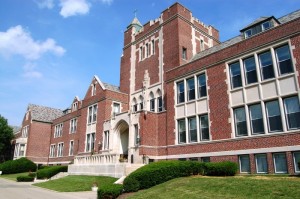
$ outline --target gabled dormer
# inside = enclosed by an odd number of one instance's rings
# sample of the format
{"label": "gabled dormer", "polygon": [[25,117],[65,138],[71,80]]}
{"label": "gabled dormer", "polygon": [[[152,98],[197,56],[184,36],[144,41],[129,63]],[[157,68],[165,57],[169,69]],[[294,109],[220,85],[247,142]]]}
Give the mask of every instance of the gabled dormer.
{"label": "gabled dormer", "polygon": [[262,32],[274,27],[278,26],[281,23],[273,16],[269,16],[271,17],[261,17],[256,20],[241,30],[240,31],[244,37],[245,39]]}
{"label": "gabled dormer", "polygon": [[75,96],[75,97],[72,103],[71,111],[74,112],[72,111],[77,111],[80,107],[79,106],[80,104],[80,100],[78,96]]}

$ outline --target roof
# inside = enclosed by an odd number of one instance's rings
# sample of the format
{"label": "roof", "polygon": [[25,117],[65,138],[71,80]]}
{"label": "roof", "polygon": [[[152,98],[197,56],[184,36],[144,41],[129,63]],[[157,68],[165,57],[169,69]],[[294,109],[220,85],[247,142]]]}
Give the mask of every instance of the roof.
{"label": "roof", "polygon": [[103,84],[106,90],[107,89],[113,91],[120,92],[120,88],[117,86],[106,83],[103,83]]}
{"label": "roof", "polygon": [[14,135],[15,134],[18,133],[21,129],[21,127],[19,126],[10,126],[13,130]]}
{"label": "roof", "polygon": [[[243,40],[243,37],[240,35],[235,37],[210,48],[200,52],[198,54],[194,55],[190,61],[193,61],[201,58],[208,55],[216,52],[233,45]],[[300,17],[300,10],[298,10],[277,19],[281,24],[286,23],[290,21]],[[258,20],[264,20],[267,18],[261,17],[246,27],[244,29],[251,26],[251,24],[253,25],[256,23],[258,23]]]}
{"label": "roof", "polygon": [[239,31],[242,31],[240,32],[244,31],[244,30],[249,28],[259,23],[269,19],[271,18],[275,18],[273,16],[270,16],[266,17],[261,17],[257,19]]}
{"label": "roof", "polygon": [[55,119],[59,117],[63,116],[63,111],[59,109],[48,107],[33,104],[29,104],[28,107],[28,112],[29,110],[31,112],[31,116],[32,120],[46,122],[51,122]]}

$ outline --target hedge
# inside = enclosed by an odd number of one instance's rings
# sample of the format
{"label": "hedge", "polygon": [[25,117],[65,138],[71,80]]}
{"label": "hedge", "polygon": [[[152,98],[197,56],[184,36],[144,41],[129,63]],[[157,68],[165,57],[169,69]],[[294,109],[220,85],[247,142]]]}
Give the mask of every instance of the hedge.
{"label": "hedge", "polygon": [[236,163],[230,162],[206,163],[194,161],[180,161],[175,160],[171,161],[162,161],[149,164],[142,167],[138,169],[126,177],[123,183],[125,193],[126,192],[133,192],[137,191],[141,189],[146,189],[156,185],[167,181],[175,178],[188,176],[201,174],[200,175],[226,176],[231,176],[236,174],[238,168]]}
{"label": "hedge", "polygon": [[68,170],[68,166],[50,166],[52,167],[48,167],[37,171],[37,174],[36,172],[37,179],[48,179],[60,172],[67,172]]}
{"label": "hedge", "polygon": [[198,162],[192,161],[159,161],[161,162],[156,162],[142,167],[135,171],[125,178],[123,183],[125,192],[129,192],[136,191],[140,189],[146,189],[156,185],[167,181],[175,178],[182,177],[199,174],[204,174],[205,163]]}
{"label": "hedge", "polygon": [[101,186],[98,188],[98,192],[97,197],[99,199],[115,199],[120,195],[122,194],[123,190],[123,185],[117,184],[108,184]]}
{"label": "hedge", "polygon": [[33,182],[34,181],[34,177],[23,175],[21,176],[19,176],[15,179],[17,179],[17,182]]}
{"label": "hedge", "polygon": [[35,171],[37,167],[36,164],[26,158],[19,158],[21,159],[11,160],[7,161],[1,164],[0,165],[0,171],[2,171],[2,174],[7,174],[20,173],[24,172]]}

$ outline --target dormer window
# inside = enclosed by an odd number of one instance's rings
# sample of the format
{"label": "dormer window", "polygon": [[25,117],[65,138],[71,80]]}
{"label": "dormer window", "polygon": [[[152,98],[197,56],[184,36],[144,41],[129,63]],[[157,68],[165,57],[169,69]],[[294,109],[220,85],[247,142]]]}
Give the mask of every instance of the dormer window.
{"label": "dormer window", "polygon": [[270,28],[271,28],[271,24],[270,21],[265,21],[267,22],[262,23],[262,30],[264,31]]}
{"label": "dormer window", "polygon": [[244,32],[245,38],[248,38],[252,36],[252,30],[250,29]]}
{"label": "dormer window", "polygon": [[92,86],[91,96],[92,94],[92,96],[96,95],[96,85],[95,82]]}
{"label": "dormer window", "polygon": [[78,104],[76,101],[74,104],[73,102],[73,111],[77,110]]}

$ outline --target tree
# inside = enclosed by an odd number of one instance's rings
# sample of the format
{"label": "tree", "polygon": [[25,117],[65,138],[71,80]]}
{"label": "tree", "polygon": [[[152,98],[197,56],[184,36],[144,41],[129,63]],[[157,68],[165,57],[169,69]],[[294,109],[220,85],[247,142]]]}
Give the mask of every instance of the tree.
{"label": "tree", "polygon": [[10,159],[11,153],[11,141],[14,137],[13,130],[8,124],[7,119],[6,119],[0,115],[0,162]]}

